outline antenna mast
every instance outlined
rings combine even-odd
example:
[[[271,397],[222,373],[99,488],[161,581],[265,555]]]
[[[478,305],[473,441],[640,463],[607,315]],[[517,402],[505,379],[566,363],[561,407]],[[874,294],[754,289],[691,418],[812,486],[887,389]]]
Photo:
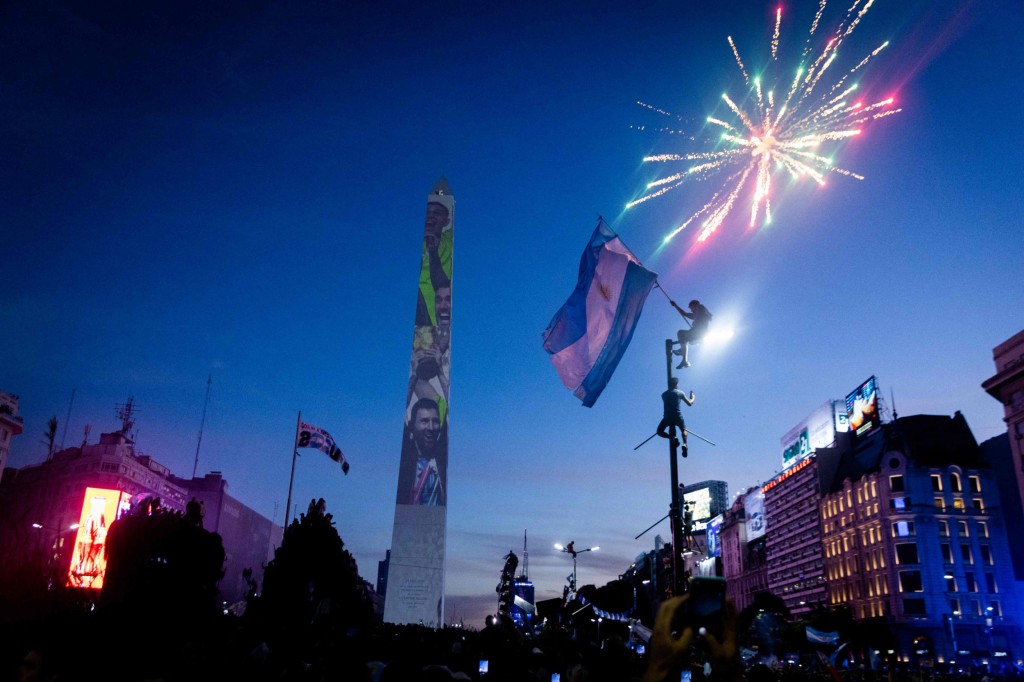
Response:
[[[523,558],[520,575],[518,576],[518,580],[523,581],[528,580],[528,561],[527,538],[527,529],[524,529]]]
[[[208,377],[207,387],[200,427],[197,443],[192,478],[195,478],[197,470],[201,443],[202,439],[210,393],[212,382],[212,372]]]
[[[128,437],[135,424],[135,416],[134,399],[131,395],[124,405],[117,405],[115,415],[121,420],[122,424],[121,433]]]

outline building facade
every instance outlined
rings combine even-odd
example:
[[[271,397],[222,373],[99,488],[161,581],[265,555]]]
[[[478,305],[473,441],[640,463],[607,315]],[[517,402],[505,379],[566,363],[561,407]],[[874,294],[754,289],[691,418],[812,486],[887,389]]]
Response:
[[[878,619],[896,633],[898,660],[916,664],[943,663],[996,664],[1013,656],[1012,643],[1018,635],[1014,616],[1007,613],[1016,603],[1007,525],[1002,515],[999,493],[992,467],[985,460],[961,413],[951,417],[924,415],[902,418],[886,425],[873,437],[844,450],[835,476],[820,503],[830,606],[847,606],[856,620]]]
[[[18,396],[0,391],[0,480],[2,480],[4,471],[8,460],[12,438],[23,433],[23,419],[18,415],[19,409],[19,400]]]
[[[826,591],[821,527],[818,509],[820,494],[818,453],[812,453],[762,486],[767,530],[765,537],[768,590],[783,599],[792,616],[799,618],[824,605],[827,597]]]
[[[752,604],[756,594],[768,591],[768,580],[765,541],[763,536],[748,541],[745,502],[745,495],[740,495],[724,515],[719,535],[723,573],[727,583],[727,593],[740,611]]]
[[[1024,332],[1023,330],[993,349],[993,357],[997,373],[982,383],[982,388],[1003,405],[1004,419],[1007,426],[1010,464],[1004,469],[1016,487],[1015,499],[1009,490],[1005,488],[1003,497],[1008,501],[1013,500],[1015,507],[1012,512],[1015,520],[1020,521],[1020,512],[1021,502],[1024,498]],[[1015,571],[1017,580],[1024,580],[1024,550],[1017,548],[1014,554]]]
[[[262,567],[272,556],[274,545],[280,543],[281,529],[248,507],[227,495],[227,484],[218,473],[189,481],[173,476],[170,469],[149,456],[137,452],[133,440],[123,431],[102,434],[98,443],[63,449],[43,463],[9,471],[0,489],[0,571],[7,575],[25,568],[46,573],[51,583],[101,589],[105,564],[105,537],[110,525],[126,510],[148,498],[158,498],[163,508],[184,512],[187,503],[194,497],[205,505],[204,527],[221,535],[226,555],[225,575],[219,586],[222,599],[230,604],[243,598],[248,587],[241,574],[244,568],[252,568],[257,581],[262,579]]]

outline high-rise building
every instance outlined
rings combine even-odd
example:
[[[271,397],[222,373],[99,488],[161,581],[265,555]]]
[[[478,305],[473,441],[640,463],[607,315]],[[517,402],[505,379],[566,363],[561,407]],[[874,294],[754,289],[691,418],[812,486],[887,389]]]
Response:
[[[821,487],[819,480],[819,454],[815,451],[762,486],[767,531],[765,537],[768,588],[774,594],[781,597],[792,614],[798,618],[825,604],[826,594],[818,505]]]
[[[378,567],[375,592],[382,597],[386,597],[387,590],[388,576],[391,555],[391,551],[387,549],[385,558],[378,562]]]
[[[392,623],[417,623],[437,627],[443,624],[449,422],[449,390],[451,342],[454,200],[447,182],[442,176],[428,196],[424,235],[418,279],[412,349],[412,360],[406,398],[387,593],[385,598],[384,621]]]
[[[19,401],[18,396],[0,391],[0,480],[2,480],[3,474],[9,455],[11,440],[13,436],[20,435],[23,431],[23,419],[18,415],[19,407]]]

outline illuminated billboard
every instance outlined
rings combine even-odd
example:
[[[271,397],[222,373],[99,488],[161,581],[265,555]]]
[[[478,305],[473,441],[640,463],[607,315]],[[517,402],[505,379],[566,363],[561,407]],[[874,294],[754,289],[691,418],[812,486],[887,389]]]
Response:
[[[681,497],[680,504],[684,514],[684,520],[689,513],[693,531],[702,531],[713,517],[723,513],[727,505],[727,484],[723,481],[705,481],[687,486],[680,486]]]
[[[97,589],[102,588],[106,566],[105,543],[109,526],[130,508],[131,495],[120,490],[86,487],[68,575],[67,586]]]
[[[846,397],[845,404],[849,427],[858,437],[868,433],[878,427],[880,423],[878,393],[877,381],[876,377],[872,376]]]
[[[707,557],[716,557],[721,556],[721,548],[719,536],[722,522],[723,522],[723,515],[719,515],[708,521],[707,532]]]
[[[808,456],[817,448],[828,447],[834,444],[836,432],[847,431],[846,407],[837,401],[828,401],[817,409],[809,416],[788,432],[780,441],[782,452],[782,469],[787,469]]]
[[[766,520],[764,510],[764,495],[761,488],[756,488],[746,494],[744,498],[744,502],[746,525],[746,537],[748,542],[755,540],[763,536],[766,530]]]

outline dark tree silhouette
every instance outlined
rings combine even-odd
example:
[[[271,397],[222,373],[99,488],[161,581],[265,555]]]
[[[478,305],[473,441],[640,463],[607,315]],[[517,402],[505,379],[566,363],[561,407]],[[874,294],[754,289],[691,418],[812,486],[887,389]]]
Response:
[[[267,641],[272,650],[286,660],[294,661],[301,655],[308,661],[310,652],[324,642],[332,639],[352,627],[367,625],[372,621],[372,605],[354,559],[345,547],[321,498],[310,502],[309,509],[287,528],[274,558],[265,568],[263,594],[251,601],[245,617],[255,619],[259,630],[267,634]]]
[[[210,618],[218,613],[216,584],[223,575],[224,549],[220,535],[204,530],[180,513],[160,508],[158,501],[148,500],[112,524],[106,540],[107,566],[100,602],[100,608],[117,611],[143,609],[148,612],[178,614],[193,621]]]
[[[58,428],[58,421],[56,416],[54,415],[47,421],[47,430],[43,433],[44,437],[43,445],[44,444],[48,446],[47,460],[51,459],[54,452],[56,435]]]

